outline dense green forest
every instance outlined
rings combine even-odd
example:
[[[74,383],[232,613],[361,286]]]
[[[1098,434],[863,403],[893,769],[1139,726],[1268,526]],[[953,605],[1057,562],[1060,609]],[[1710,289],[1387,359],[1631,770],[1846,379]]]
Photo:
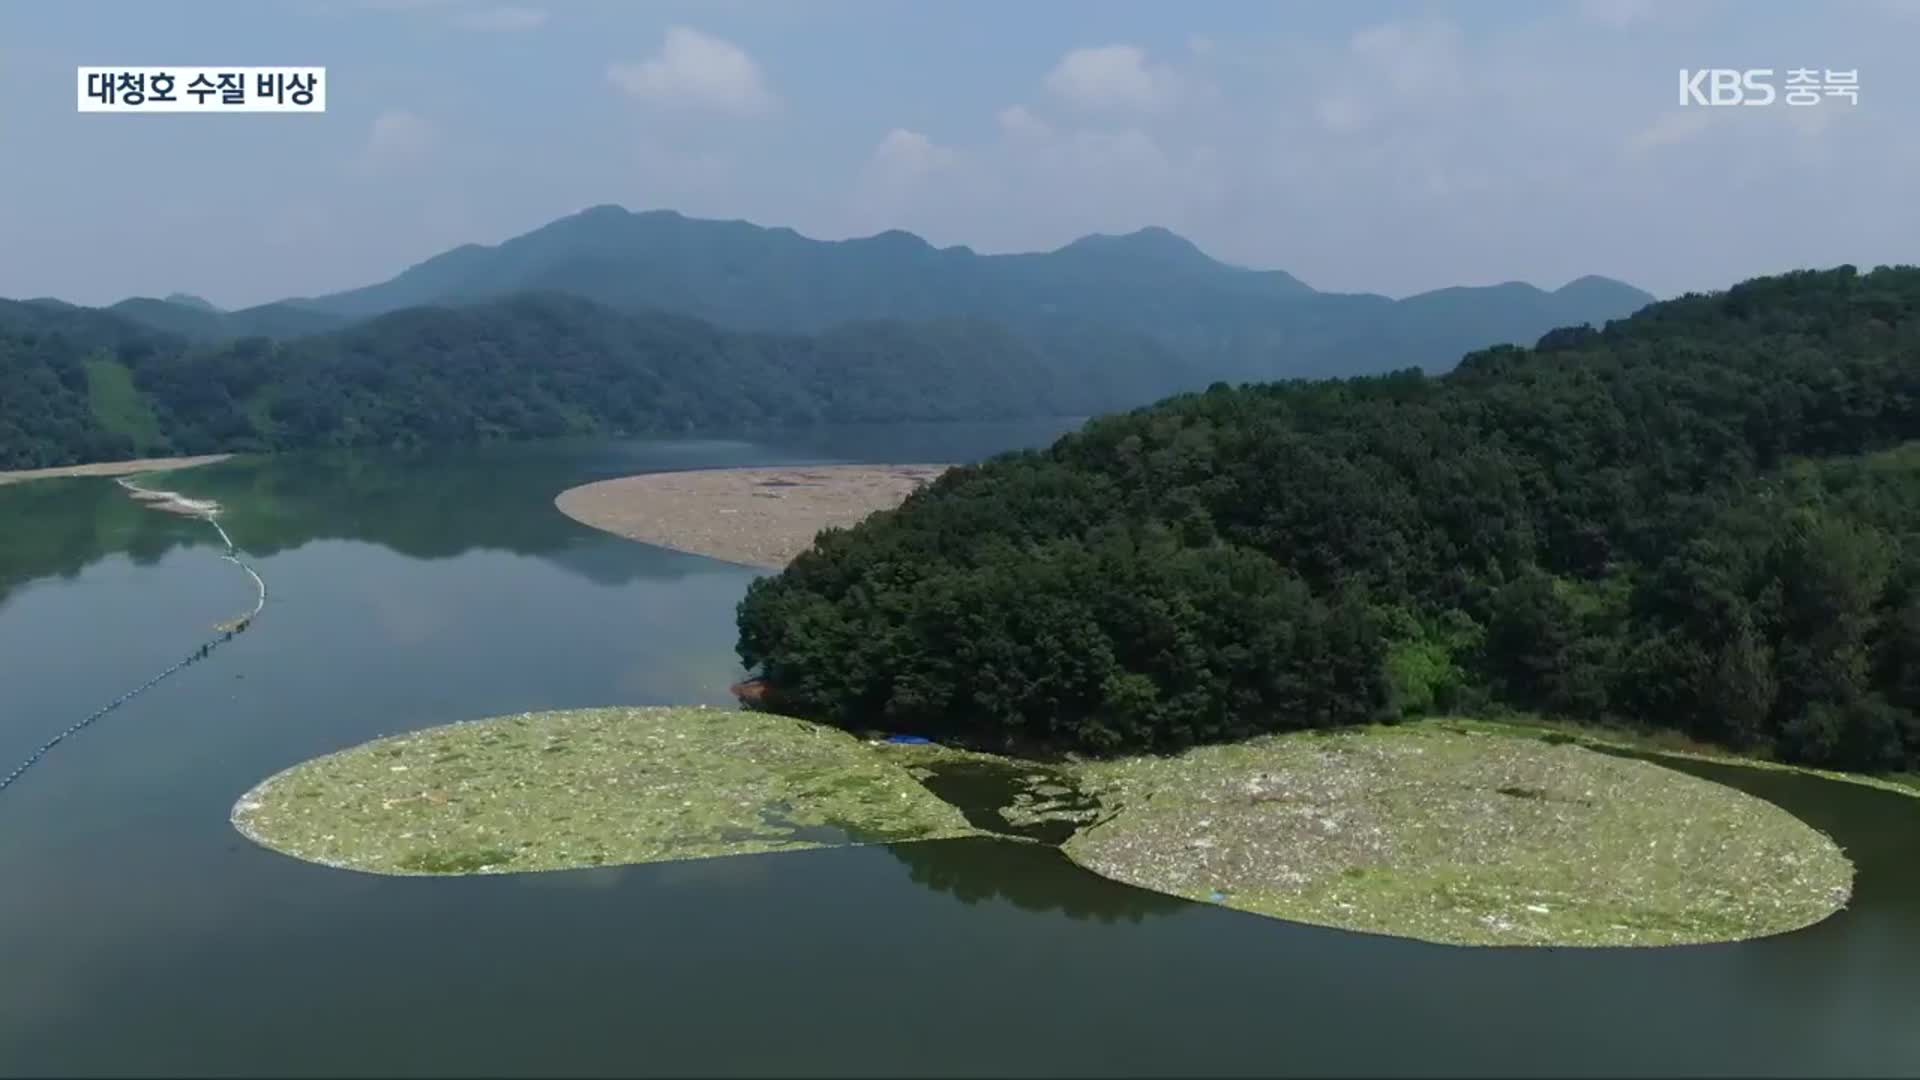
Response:
[[[976,420],[1087,414],[1145,399],[1147,373],[1165,363],[1153,350],[1050,348],[979,321],[849,324],[814,336],[730,333],[686,317],[618,313],[577,297],[540,293],[456,308],[416,308],[379,317],[336,332],[281,341],[258,337],[203,345],[99,311],[62,305],[0,302],[0,468],[28,468],[156,454],[359,446],[402,447],[601,433],[665,433],[821,422]]]
[[[953,471],[905,503],[850,530],[830,530],[781,574],[755,582],[740,607],[740,656],[788,712],[993,744],[1003,738],[1092,751],[1161,750],[1281,729],[1355,723],[1438,710],[1503,706],[1599,720],[1628,718],[1795,760],[1856,768],[1912,767],[1920,756],[1920,449],[1900,445],[1920,437],[1920,269],[1841,269],[1753,280],[1723,293],[1667,301],[1605,328],[1552,332],[1531,349],[1499,347],[1468,355],[1454,372],[1214,388],[1094,422],[1051,447]]]

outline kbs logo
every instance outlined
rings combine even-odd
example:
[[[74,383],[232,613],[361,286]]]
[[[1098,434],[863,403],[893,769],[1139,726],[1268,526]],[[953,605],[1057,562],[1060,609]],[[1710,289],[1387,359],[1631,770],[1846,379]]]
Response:
[[[1679,69],[1679,103],[1684,106],[1767,106],[1781,98],[1773,79],[1775,69]],[[1792,69],[1786,74],[1784,100],[1787,105],[1804,106],[1819,104],[1824,97],[1845,97],[1849,104],[1858,104],[1858,71]]]
[[[1772,104],[1777,96],[1771,81],[1773,69],[1698,69],[1691,71],[1682,68],[1679,73],[1680,85],[1680,104],[1720,106],[1742,105],[1761,106]]]

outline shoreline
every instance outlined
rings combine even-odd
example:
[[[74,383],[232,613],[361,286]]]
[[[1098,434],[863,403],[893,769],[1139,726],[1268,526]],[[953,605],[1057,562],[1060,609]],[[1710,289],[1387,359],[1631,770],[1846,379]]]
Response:
[[[79,477],[120,477],[150,472],[167,471],[216,463],[234,457],[230,452],[208,455],[144,458],[22,470],[0,471],[0,486],[44,479]]]
[[[779,570],[811,545],[821,529],[853,526],[876,511],[891,509],[954,466],[945,464],[867,464],[714,469],[640,474],[581,485],[561,492],[553,501],[558,511],[583,524],[646,544],[765,570]]]

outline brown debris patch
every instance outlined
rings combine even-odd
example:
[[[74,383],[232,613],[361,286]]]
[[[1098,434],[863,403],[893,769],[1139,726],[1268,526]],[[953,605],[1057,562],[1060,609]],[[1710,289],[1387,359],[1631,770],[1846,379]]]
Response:
[[[580,486],[561,493],[554,502],[561,512],[585,524],[642,542],[760,568],[779,569],[808,547],[823,528],[853,526],[874,512],[895,507],[952,466],[933,465],[852,465],[754,469],[724,469],[644,474]]]

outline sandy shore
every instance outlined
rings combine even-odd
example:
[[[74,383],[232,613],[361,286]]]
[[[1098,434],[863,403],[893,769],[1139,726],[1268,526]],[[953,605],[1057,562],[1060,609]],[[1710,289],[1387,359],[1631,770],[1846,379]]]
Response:
[[[115,477],[153,471],[177,469],[214,463],[228,459],[230,454],[207,455],[163,458],[148,458],[28,470],[0,471],[0,485],[43,479],[65,477]]]
[[[779,569],[808,547],[822,528],[853,525],[875,511],[899,505],[910,493],[951,467],[947,465],[859,465],[715,470],[645,474],[589,484],[562,492],[554,501],[560,511],[581,522],[637,541],[757,567]]]

